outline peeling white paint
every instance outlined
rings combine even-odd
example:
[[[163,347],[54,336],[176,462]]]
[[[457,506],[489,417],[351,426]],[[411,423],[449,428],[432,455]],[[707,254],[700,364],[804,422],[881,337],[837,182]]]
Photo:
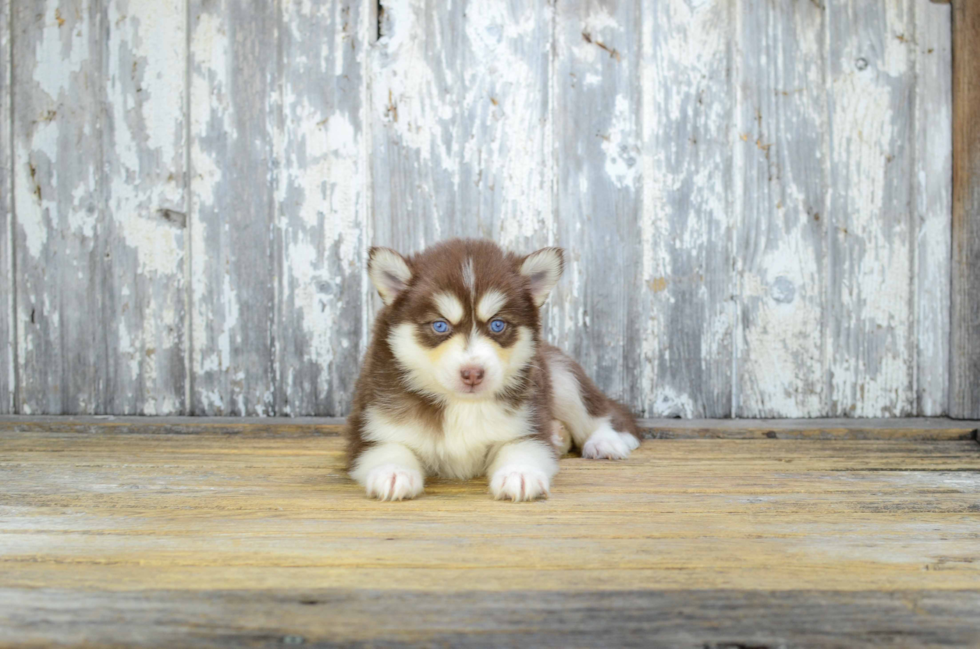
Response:
[[[14,166],[14,194],[17,207],[18,227],[23,237],[28,254],[35,259],[39,259],[46,244],[51,226],[46,220],[45,213],[55,207],[50,200],[45,204],[44,196],[38,201],[35,179],[30,174],[30,161],[32,150],[19,140],[16,144],[16,159],[22,163]],[[39,148],[43,147],[42,142],[36,142]],[[43,129],[49,128],[54,130],[54,126],[48,126]],[[56,177],[52,177],[52,183],[56,182]]]
[[[919,416],[937,416],[946,414],[948,405],[950,320],[951,237],[950,216],[952,209],[951,106],[952,102],[951,79],[950,6],[916,0],[913,6],[915,18],[914,58],[916,79],[915,97],[916,207],[913,221],[916,289],[914,323],[914,335],[917,341],[915,385]]]
[[[834,326],[828,333],[831,413],[852,416],[908,415],[914,413],[913,367],[911,318],[912,314],[909,195],[903,195],[911,186],[902,170],[911,158],[904,130],[899,128],[900,113],[908,111],[906,89],[912,81],[906,73],[907,48],[889,50],[909,26],[904,1],[881,13],[873,12],[859,16],[861,21],[875,21],[882,31],[886,49],[902,61],[887,62],[865,53],[866,69],[854,62],[866,44],[858,33],[844,40],[829,90],[831,118],[831,220],[830,246],[842,263],[837,270],[840,286],[831,286],[830,294]]]
[[[72,77],[86,70],[90,60],[89,43],[89,35],[90,25],[79,15],[88,8],[83,6],[74,9],[62,17],[57,3],[50,2],[43,15],[43,29],[33,53],[36,60],[36,68],[44,72],[34,77],[40,88],[53,100],[58,100],[60,94],[72,86]]]
[[[548,33],[541,28],[549,24],[553,9],[530,4],[516,9],[503,3],[475,3],[467,8],[465,27],[466,56],[469,63],[463,74],[465,129],[469,137],[463,146],[461,164],[476,181],[472,187],[461,187],[463,201],[479,200],[481,221],[496,219],[497,227],[490,234],[504,246],[518,250],[546,245],[541,235],[547,236],[552,227],[552,171],[550,162],[552,147],[552,120],[542,101],[543,92],[541,58],[550,52]]]
[[[734,147],[736,272],[739,279],[733,378],[735,393],[733,413],[747,417],[770,417],[792,412],[801,417],[819,416],[827,411],[824,342],[819,332],[824,326],[824,231],[819,220],[827,215],[822,201],[826,175],[820,137],[828,130],[825,105],[815,100],[822,96],[824,60],[820,36],[824,10],[812,4],[797,4],[789,11],[771,6],[754,13],[738,15],[735,81],[737,92]]]
[[[636,138],[633,115],[633,108],[630,104],[628,98],[622,95],[616,95],[615,106],[610,122],[607,133],[602,136],[602,150],[606,154],[605,171],[616,187],[631,187],[636,184],[641,166],[639,162],[640,150],[636,143]]]
[[[15,308],[16,283],[13,242],[15,238],[12,197],[13,169],[11,128],[4,128],[0,133],[0,185],[5,189],[0,195],[0,414],[11,414],[16,412],[15,396],[17,375],[16,370],[16,341],[15,326],[17,315]],[[0,123],[9,126],[12,122],[12,109],[11,94],[8,90],[11,76],[10,11],[0,16],[0,75],[7,81],[3,85],[4,92],[0,92]]]
[[[640,74],[642,94],[642,211],[641,232],[645,322],[641,322],[642,357],[641,382],[645,413],[651,416],[727,416],[732,388],[728,375],[732,354],[733,309],[725,285],[709,287],[708,265],[723,265],[730,256],[729,235],[732,226],[727,163],[731,156],[730,93],[727,77],[731,23],[726,3],[705,3],[695,7],[681,0],[670,0],[645,13]],[[699,350],[700,357],[681,356],[673,350]]]
[[[243,259],[229,228],[246,222],[223,213],[243,170],[227,153],[251,107],[235,97],[254,80],[240,71],[240,5],[194,3],[188,53],[184,5],[167,0],[106,5],[107,48],[91,52],[87,9],[57,19],[51,2],[23,40],[29,71],[19,94],[33,97],[30,114],[19,115],[13,148],[19,258],[85,288],[91,277],[84,246],[111,236],[116,315],[108,326],[122,402],[131,403],[141,384],[145,414],[174,414],[184,398],[163,388],[173,368],[163,361],[193,339],[188,371],[196,382],[194,406],[212,413],[274,414],[278,384],[285,414],[344,406],[356,355],[366,345],[375,298],[362,270],[367,245],[383,242],[409,251],[449,235],[490,236],[516,251],[553,244],[568,247],[567,273],[547,309],[548,337],[577,352],[607,389],[625,390],[647,416],[942,414],[945,409],[949,289],[949,9],[914,0],[864,5],[840,2],[739,6],[711,0],[667,0],[633,9],[582,4],[385,1],[385,37],[369,47],[369,7],[308,0],[283,3],[269,33],[283,39],[284,64],[268,80],[267,121],[248,127],[254,154],[267,157],[276,231],[255,227],[254,236],[273,251],[258,262],[275,265],[270,286],[251,285],[227,269]],[[274,319],[275,386],[267,382],[268,365],[234,359],[256,314]],[[16,318],[59,322],[60,300],[34,274]],[[63,159],[66,138],[98,139],[106,139],[105,164],[72,167]],[[48,353],[60,332],[53,326],[40,335],[24,328],[15,345],[21,360]],[[104,87],[105,122],[99,125],[72,101],[81,88]],[[159,210],[184,211],[184,156],[190,146],[193,199],[186,230]],[[186,282],[190,284],[192,331],[182,331]],[[62,396],[53,390],[49,401],[23,404],[24,412],[42,412]],[[191,53],[190,113],[186,114],[184,70]],[[78,408],[96,408],[94,392],[73,399]],[[642,363],[632,363],[627,344],[638,344]],[[96,59],[109,71],[104,80],[92,75]],[[256,205],[256,224],[269,208]],[[635,225],[620,215],[636,210]]]

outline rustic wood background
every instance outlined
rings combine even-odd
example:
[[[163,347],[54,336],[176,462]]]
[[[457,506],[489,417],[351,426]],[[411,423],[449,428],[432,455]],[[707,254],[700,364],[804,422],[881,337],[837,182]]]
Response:
[[[601,386],[646,416],[765,417],[943,415],[949,402],[951,182],[950,8],[923,0],[498,0],[383,0],[379,3],[332,0],[245,2],[230,0],[3,0],[0,5],[0,189],[0,412],[240,415],[337,415],[345,413],[376,307],[363,269],[368,245],[385,244],[408,253],[447,236],[489,236],[517,250],[560,244],[570,253],[567,273],[547,308],[546,335],[578,357]]]

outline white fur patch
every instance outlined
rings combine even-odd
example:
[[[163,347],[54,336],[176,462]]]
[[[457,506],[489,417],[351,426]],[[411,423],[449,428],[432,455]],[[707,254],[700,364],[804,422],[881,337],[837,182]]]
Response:
[[[454,325],[457,325],[462,319],[464,315],[464,306],[454,294],[444,292],[434,295],[433,300],[437,309],[442,316]]]
[[[549,294],[560,278],[563,270],[563,259],[561,250],[557,248],[544,248],[529,255],[523,260],[520,273],[530,279],[532,297],[539,308],[545,302]]]
[[[497,314],[500,309],[507,303],[507,296],[500,292],[495,290],[491,290],[484,294],[480,300],[477,309],[477,317],[482,321],[487,321]]]
[[[353,479],[366,488],[367,495],[382,500],[400,500],[413,498],[421,494],[424,488],[424,480],[419,459],[404,445],[388,443],[375,446],[366,450],[357,460],[350,474]]]
[[[490,449],[527,436],[531,431],[531,413],[527,407],[514,411],[492,400],[484,401],[452,401],[446,404],[441,431],[428,429],[422,422],[411,420],[403,422],[392,421],[376,408],[369,408],[366,413],[364,431],[365,438],[385,446],[408,448],[429,473],[453,478],[468,479],[486,472]]]
[[[571,368],[562,358],[549,358],[548,363],[551,377],[555,414],[565,425],[576,445],[581,449],[588,438],[604,422],[599,418],[594,418],[589,415],[581,396],[581,388]]]
[[[589,459],[606,459],[619,460],[628,458],[631,452],[639,446],[639,441],[630,434],[617,432],[611,428],[608,424],[604,424],[589,437],[582,448],[582,457]]]
[[[470,293],[472,297],[475,291],[475,273],[472,258],[467,258],[462,267],[462,273],[464,285]]]
[[[536,440],[525,440],[502,447],[488,470],[490,477],[490,491],[497,500],[508,499],[516,502],[534,500],[549,494],[551,478],[557,473],[558,465],[551,450]]]
[[[378,291],[386,305],[392,303],[400,292],[404,290],[412,277],[411,270],[403,257],[390,248],[372,248],[368,266],[369,279]]]

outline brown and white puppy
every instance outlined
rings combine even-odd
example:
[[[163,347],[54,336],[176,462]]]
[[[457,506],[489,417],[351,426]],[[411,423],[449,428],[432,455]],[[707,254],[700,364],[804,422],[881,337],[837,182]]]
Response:
[[[573,441],[585,458],[623,459],[640,444],[634,420],[625,408],[602,394],[573,359],[541,340],[539,310],[563,272],[562,250],[548,247],[524,257],[504,252],[491,241],[451,240],[407,258],[388,248],[371,248],[368,274],[384,301],[362,369],[347,427],[349,474],[366,489],[368,495],[383,500],[400,500],[421,495],[426,475],[463,479],[486,474],[494,498],[522,501],[546,496],[558,467],[557,458]]]

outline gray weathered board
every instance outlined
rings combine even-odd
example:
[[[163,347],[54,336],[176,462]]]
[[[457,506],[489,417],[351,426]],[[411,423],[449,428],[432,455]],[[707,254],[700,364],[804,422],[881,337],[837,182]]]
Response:
[[[335,416],[345,411],[378,303],[363,272],[367,246],[382,243],[408,253],[450,236],[491,237],[517,250],[560,244],[568,251],[567,273],[546,309],[546,336],[573,352],[602,386],[645,416],[722,417],[902,416],[946,414],[949,394],[951,154],[950,8],[923,0],[741,0],[381,1],[295,0],[251,4],[226,0],[4,0],[0,9],[0,283],[0,412]]]

